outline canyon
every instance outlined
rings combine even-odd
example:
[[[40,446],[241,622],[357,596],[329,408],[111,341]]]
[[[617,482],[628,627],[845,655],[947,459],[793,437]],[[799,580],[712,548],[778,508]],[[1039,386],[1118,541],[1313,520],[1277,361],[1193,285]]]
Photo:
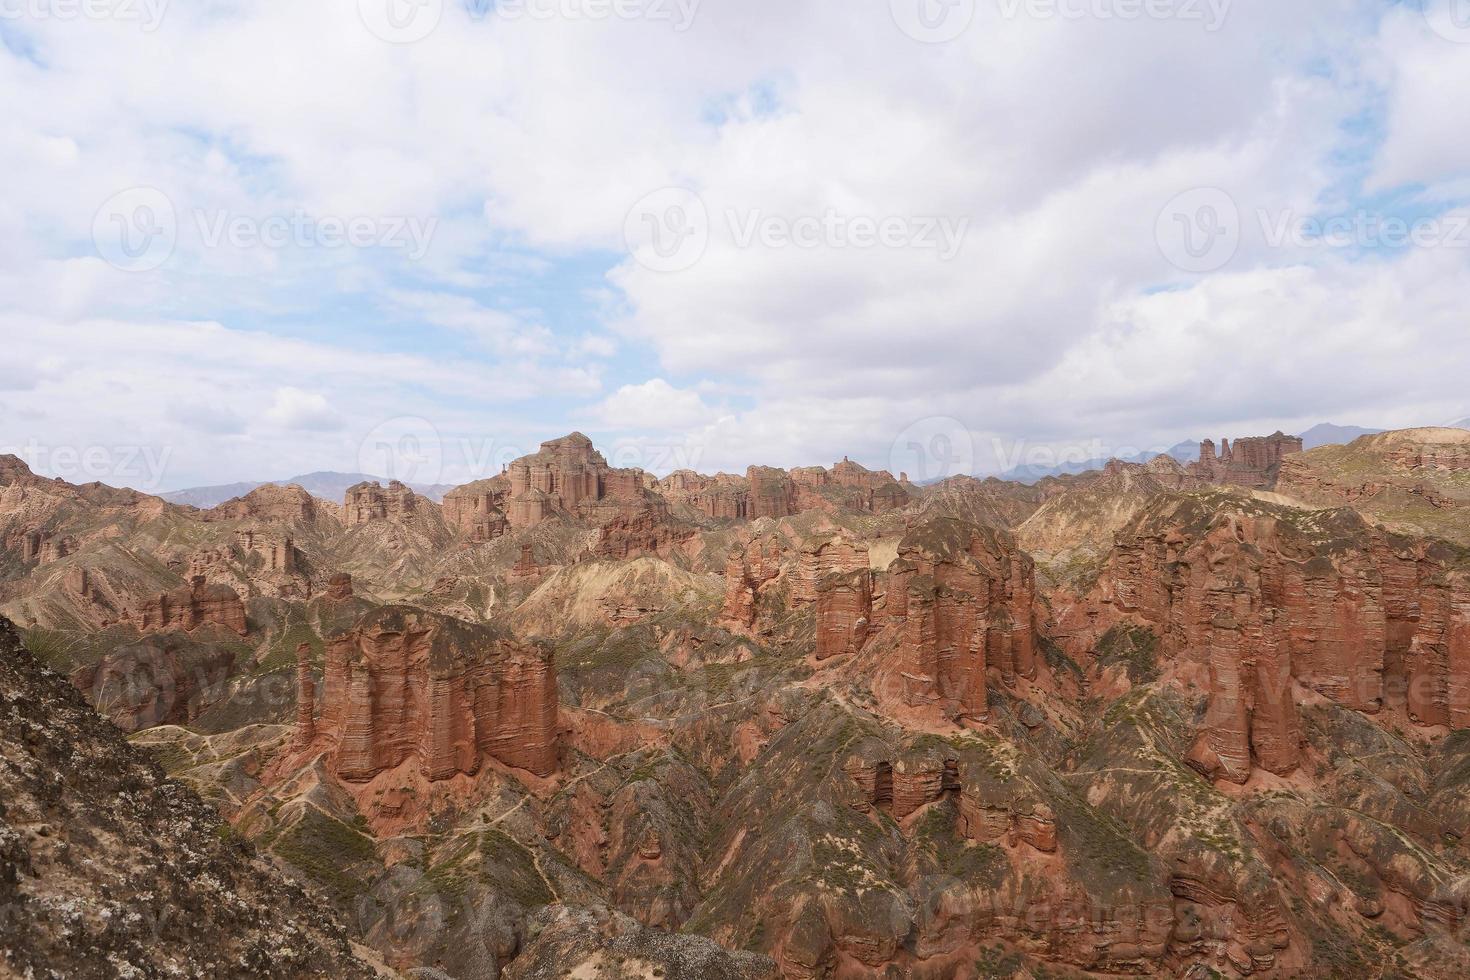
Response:
[[[1460,504],[1469,443],[1453,430],[1403,430],[1307,451],[1284,435],[1206,443],[1193,465],[1163,457],[1025,484],[960,476],[927,486],[852,462],[712,475],[613,468],[585,435],[570,433],[435,501],[401,483],[357,483],[336,501],[269,484],[205,511],[128,491],[42,479],[14,457],[0,458],[0,606],[27,646],[132,742],[211,806],[270,865],[339,916],[354,947],[378,969],[470,978],[540,976],[625,962],[652,976],[850,978],[989,976],[1465,976],[1470,960],[1459,934],[1470,915],[1470,536]]]

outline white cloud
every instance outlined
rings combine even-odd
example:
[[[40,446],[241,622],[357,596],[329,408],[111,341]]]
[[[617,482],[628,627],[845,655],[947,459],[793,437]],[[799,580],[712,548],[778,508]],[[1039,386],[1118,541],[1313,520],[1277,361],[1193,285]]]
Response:
[[[273,403],[264,415],[269,421],[282,428],[316,432],[326,432],[339,430],[345,427],[345,420],[328,402],[325,396],[318,392],[309,392],[294,388],[281,388],[276,390]]]
[[[666,431],[699,427],[713,420],[716,414],[695,391],[676,388],[663,379],[655,378],[641,384],[623,386],[593,408],[591,413],[603,428]]]
[[[361,27],[356,0],[172,5],[157,32],[113,24],[31,23],[35,59],[0,49],[1,188],[0,298],[21,359],[64,354],[64,373],[14,400],[29,412],[82,394],[107,399],[109,419],[85,422],[67,406],[35,429],[53,440],[105,438],[109,425],[191,442],[185,426],[230,430],[230,416],[292,427],[303,462],[352,451],[351,436],[393,416],[431,413],[447,432],[560,433],[566,405],[599,396],[605,374],[654,380],[622,386],[592,408],[593,421],[636,441],[646,431],[682,430],[716,467],[830,461],[845,452],[883,466],[896,433],[924,417],[958,418],[980,440],[1099,438],[1131,444],[1350,413],[1367,424],[1419,421],[1463,390],[1442,365],[1462,362],[1466,253],[1440,248],[1373,260],[1270,246],[1260,219],[1353,207],[1360,176],[1385,194],[1422,182],[1428,199],[1453,201],[1470,183],[1466,143],[1442,105],[1470,83],[1464,47],[1437,37],[1414,10],[1362,0],[1236,0],[1218,32],[1192,22],[1006,17],[986,3],[974,28],[947,46],[920,45],[897,30],[881,1],[847,11],[775,0],[700,5],[687,32],[659,23],[475,20],[449,2],[439,29],[419,44],[387,46]],[[384,250],[208,248],[191,217],[198,210],[262,217],[302,209],[310,215],[439,221],[422,262]],[[135,184],[163,188],[180,214],[177,252],[158,273],[125,276],[89,253],[93,217],[100,202]],[[961,249],[947,262],[933,249],[739,244],[737,230],[752,217],[792,223],[832,213],[841,218],[967,221]],[[1175,194],[1198,186],[1228,190],[1243,219],[1241,248],[1229,266],[1200,276],[1170,266],[1154,237],[1159,211]],[[620,256],[630,206],[667,185],[697,190],[713,221],[704,257],[682,272],[654,272]],[[358,300],[423,334],[355,337],[348,317],[332,341],[312,343],[203,321],[222,308],[306,319],[321,296]],[[170,418],[168,405],[211,405],[220,398],[217,420]],[[598,293],[584,265],[612,265],[606,293]],[[245,446],[229,463],[265,465],[271,454]],[[1432,342],[1436,364],[1411,367]]]

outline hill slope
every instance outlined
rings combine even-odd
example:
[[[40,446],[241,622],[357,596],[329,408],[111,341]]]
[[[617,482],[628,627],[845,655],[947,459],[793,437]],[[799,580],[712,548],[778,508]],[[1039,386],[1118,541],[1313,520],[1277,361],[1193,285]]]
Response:
[[[0,618],[0,908],[7,909],[0,974],[42,977],[373,977],[377,972],[353,953],[340,926],[302,890],[253,860],[250,850],[229,832],[215,811],[185,787],[166,779],[152,757],[128,744],[118,730],[95,714],[72,684],[39,663],[21,644],[12,623]]]

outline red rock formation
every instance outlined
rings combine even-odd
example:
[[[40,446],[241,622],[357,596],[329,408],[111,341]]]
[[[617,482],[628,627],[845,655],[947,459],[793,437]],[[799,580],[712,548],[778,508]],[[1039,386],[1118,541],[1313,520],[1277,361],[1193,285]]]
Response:
[[[190,585],[168,593],[163,593],[144,603],[138,617],[139,628],[146,632],[180,629],[190,632],[207,624],[216,625],[243,635],[247,632],[245,608],[238,595],[233,589],[223,585],[209,585],[201,575],[191,578]]]
[[[281,486],[266,484],[238,498],[233,499],[203,513],[204,520],[213,521],[251,521],[309,525],[315,523],[319,514],[317,502],[306,490],[297,485]]]
[[[315,738],[315,681],[312,671],[310,643],[300,643],[297,649],[297,690],[298,698],[296,727],[294,733],[294,742],[298,747],[309,745]]]
[[[290,576],[298,573],[297,554],[293,539],[289,536],[249,529],[237,531],[235,537],[237,546],[244,555],[258,557],[261,561],[265,572]]]
[[[535,560],[533,546],[528,542],[523,542],[520,547],[520,553],[517,561],[508,572],[508,576],[511,580],[527,583],[534,583],[539,582],[542,576],[542,570]]]
[[[797,559],[796,577],[791,598],[793,605],[804,605],[817,601],[820,583],[830,574],[851,572],[869,568],[870,562],[867,546],[856,545],[841,537],[821,535],[807,540],[803,545]]]
[[[1120,536],[1087,615],[1093,617],[1092,637],[1121,621],[1146,624],[1161,640],[1164,657],[1200,660],[1208,669],[1210,698],[1204,723],[1188,760],[1206,774],[1244,783],[1255,765],[1282,774],[1299,765],[1301,733],[1292,683],[1300,682],[1348,708],[1377,713],[1388,699],[1405,704],[1413,718],[1428,724],[1470,725],[1470,707],[1462,696],[1470,669],[1470,584],[1447,568],[1438,545],[1392,536],[1370,527],[1352,510],[1305,512],[1214,493],[1162,498]]]
[[[1209,483],[1261,489],[1269,489],[1275,486],[1285,455],[1303,452],[1303,440],[1299,437],[1286,435],[1279,431],[1270,436],[1239,438],[1233,448],[1228,439],[1223,440],[1217,456],[1213,440],[1204,440],[1200,446],[1200,459],[1189,467],[1190,474]]]
[[[790,477],[784,470],[769,467],[751,466],[746,473],[749,486],[749,495],[747,515],[750,519],[755,520],[766,517],[779,518],[794,515],[797,511],[797,489]]]
[[[792,470],[791,477],[797,486],[797,510],[842,508],[877,513],[905,506],[910,500],[909,490],[886,471],[870,471],[845,457],[830,470],[820,467],[805,467]]]
[[[831,574],[823,580],[818,589],[816,616],[816,659],[820,661],[856,653],[861,649],[867,637],[872,615],[872,573],[865,567],[856,572]]]
[[[492,479],[480,481],[456,488],[445,494],[443,501],[444,519],[464,537],[473,542],[489,541],[502,536],[511,525],[504,511],[506,499],[509,491],[509,481],[504,475]]]
[[[634,514],[646,507],[662,505],[662,500],[647,490],[645,473],[635,469],[612,469],[586,436],[579,432],[543,443],[538,453],[514,461],[507,467],[508,493],[505,499],[505,509],[510,525],[517,528],[530,526],[558,515],[604,523],[619,515]]]
[[[599,529],[598,540],[592,551],[596,557],[617,560],[634,558],[642,555],[667,557],[697,533],[697,528],[677,523],[670,519],[666,511],[655,508],[647,508],[630,515],[619,515]]]
[[[659,484],[659,491],[671,502],[684,503],[712,520],[744,520],[748,518],[749,494],[749,481],[742,477],[722,473],[711,477],[703,476],[686,469],[672,474]]]
[[[885,573],[883,616],[896,640],[891,660],[883,665],[875,682],[881,699],[892,699],[909,708],[938,709],[942,716],[959,721],[984,719],[987,715],[987,675],[993,672],[1002,682],[1012,683],[1017,675],[1035,677],[1035,592],[1033,564],[1004,532],[941,517],[915,528],[900,542],[898,557]]]
[[[324,598],[336,602],[340,602],[352,597],[354,593],[352,576],[347,573],[335,573],[330,577]]]
[[[758,600],[764,587],[778,578],[785,549],[779,535],[769,534],[753,540],[731,552],[725,569],[726,589],[725,599],[719,619],[721,624],[737,630],[749,630],[755,627],[759,615]]]
[[[348,489],[345,496],[344,507],[345,522],[349,527],[368,524],[377,521],[410,522],[426,502],[401,482],[394,480],[386,488],[375,482],[363,482]]]
[[[550,650],[517,641],[496,630],[405,607],[384,607],[367,614],[350,630],[333,639],[327,646],[321,712],[312,751],[325,751],[330,770],[346,781],[360,782],[414,759],[426,779],[442,780],[460,773],[476,773],[487,757],[544,776],[556,770],[557,685]]]

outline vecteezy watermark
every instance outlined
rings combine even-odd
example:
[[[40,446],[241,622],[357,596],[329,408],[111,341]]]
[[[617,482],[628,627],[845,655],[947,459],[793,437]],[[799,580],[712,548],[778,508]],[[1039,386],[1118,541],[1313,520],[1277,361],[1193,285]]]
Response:
[[[221,210],[193,209],[192,217],[201,241],[206,248],[228,247],[243,249],[262,247],[271,249],[300,248],[368,248],[401,249],[410,260],[419,261],[426,254],[438,224],[438,219],[412,216],[314,216],[300,208],[287,215],[271,215],[264,218]]]
[[[1008,20],[1026,19],[1078,21],[1089,20],[1107,22],[1174,21],[1199,24],[1208,32],[1219,31],[1224,25],[1234,0],[996,0],[1002,18]]]
[[[1156,241],[1164,257],[1181,270],[1197,273],[1217,271],[1230,263],[1239,249],[1244,231],[1253,226],[1266,248],[1306,251],[1327,249],[1358,250],[1418,248],[1470,248],[1470,213],[1456,212],[1411,218],[1365,209],[1329,215],[1305,214],[1289,209],[1259,208],[1246,217],[1228,192],[1213,187],[1192,189],[1176,196],[1161,211],[1155,226]]]
[[[126,272],[148,272],[160,267],[172,256],[177,240],[178,228],[177,215],[172,201],[161,191],[152,187],[135,187],[119,192],[103,203],[94,216],[92,236],[99,255],[112,266]]]
[[[1470,44],[1470,0],[1422,0],[1422,11],[1432,30],[1443,38],[1456,43]]]
[[[1325,217],[1297,214],[1291,211],[1273,212],[1261,208],[1255,213],[1268,247],[1305,249],[1334,248],[1339,249],[1470,248],[1470,214],[1462,213],[1420,217],[1412,220],[1366,209]]]
[[[1241,242],[1241,223],[1239,209],[1232,197],[1220,188],[1207,187],[1189,190],[1177,195],[1166,204],[1156,219],[1155,236],[1160,251],[1168,261],[1184,271],[1198,273],[1211,272],[1223,268],[1236,254]]]
[[[144,33],[151,33],[158,29],[166,13],[169,0],[0,0],[0,21],[111,21],[123,23],[136,23]]]
[[[396,44],[411,44],[427,38],[438,26],[443,16],[445,0],[357,0],[358,14],[362,23],[373,35],[386,42]]]
[[[958,254],[969,227],[969,217],[887,215],[880,217],[864,215],[844,215],[830,208],[819,215],[786,216],[766,214],[758,208],[743,212],[732,209],[723,213],[735,246],[742,249],[757,244],[769,249],[795,248],[868,249],[874,248],[934,250],[942,261],[948,261]]]
[[[701,197],[691,190],[677,187],[666,187],[644,196],[630,210],[625,218],[624,240],[629,253],[643,266],[656,272],[677,272],[690,268],[700,260],[708,246],[710,237],[709,213]]]
[[[890,0],[890,9],[894,22],[904,34],[921,43],[940,44],[954,41],[966,32],[975,19],[977,0]]]
[[[969,228],[969,218],[937,215],[850,215],[830,207],[819,214],[774,214],[758,208],[727,208],[713,219],[701,196],[685,188],[665,188],[644,197],[628,212],[623,233],[628,250],[639,263],[657,272],[678,272],[692,267],[703,257],[716,230],[736,248],[795,249],[905,249],[933,251],[942,262],[953,259],[961,249]]]
[[[439,482],[444,468],[444,444],[438,428],[427,419],[415,416],[401,416],[380,423],[366,434],[359,447],[359,470],[364,473],[406,483],[431,484]]]
[[[693,26],[701,0],[468,0],[471,13],[484,17],[492,8],[499,20],[507,22],[583,21],[636,20],[670,24],[674,32],[683,33]]]
[[[155,491],[162,486],[172,455],[172,447],[129,445],[49,445],[32,440],[22,445],[0,449],[0,453],[18,456],[36,472],[72,483],[102,482],[113,485],[128,486],[141,491]]]
[[[190,226],[204,248],[329,249],[370,248],[402,250],[411,261],[419,261],[426,254],[438,225],[438,219],[412,216],[316,216],[300,208],[288,214],[261,216],[234,213],[226,209],[195,208],[188,212],[186,226]],[[93,219],[93,240],[99,255],[112,266],[127,272],[148,272],[165,265],[176,249],[180,228],[180,215],[168,196],[154,187],[134,187],[116,194],[100,207]]]
[[[964,423],[952,417],[936,416],[918,420],[905,428],[894,440],[890,450],[889,469],[894,475],[921,484],[933,483],[958,475],[974,474],[976,465],[974,436]]]

